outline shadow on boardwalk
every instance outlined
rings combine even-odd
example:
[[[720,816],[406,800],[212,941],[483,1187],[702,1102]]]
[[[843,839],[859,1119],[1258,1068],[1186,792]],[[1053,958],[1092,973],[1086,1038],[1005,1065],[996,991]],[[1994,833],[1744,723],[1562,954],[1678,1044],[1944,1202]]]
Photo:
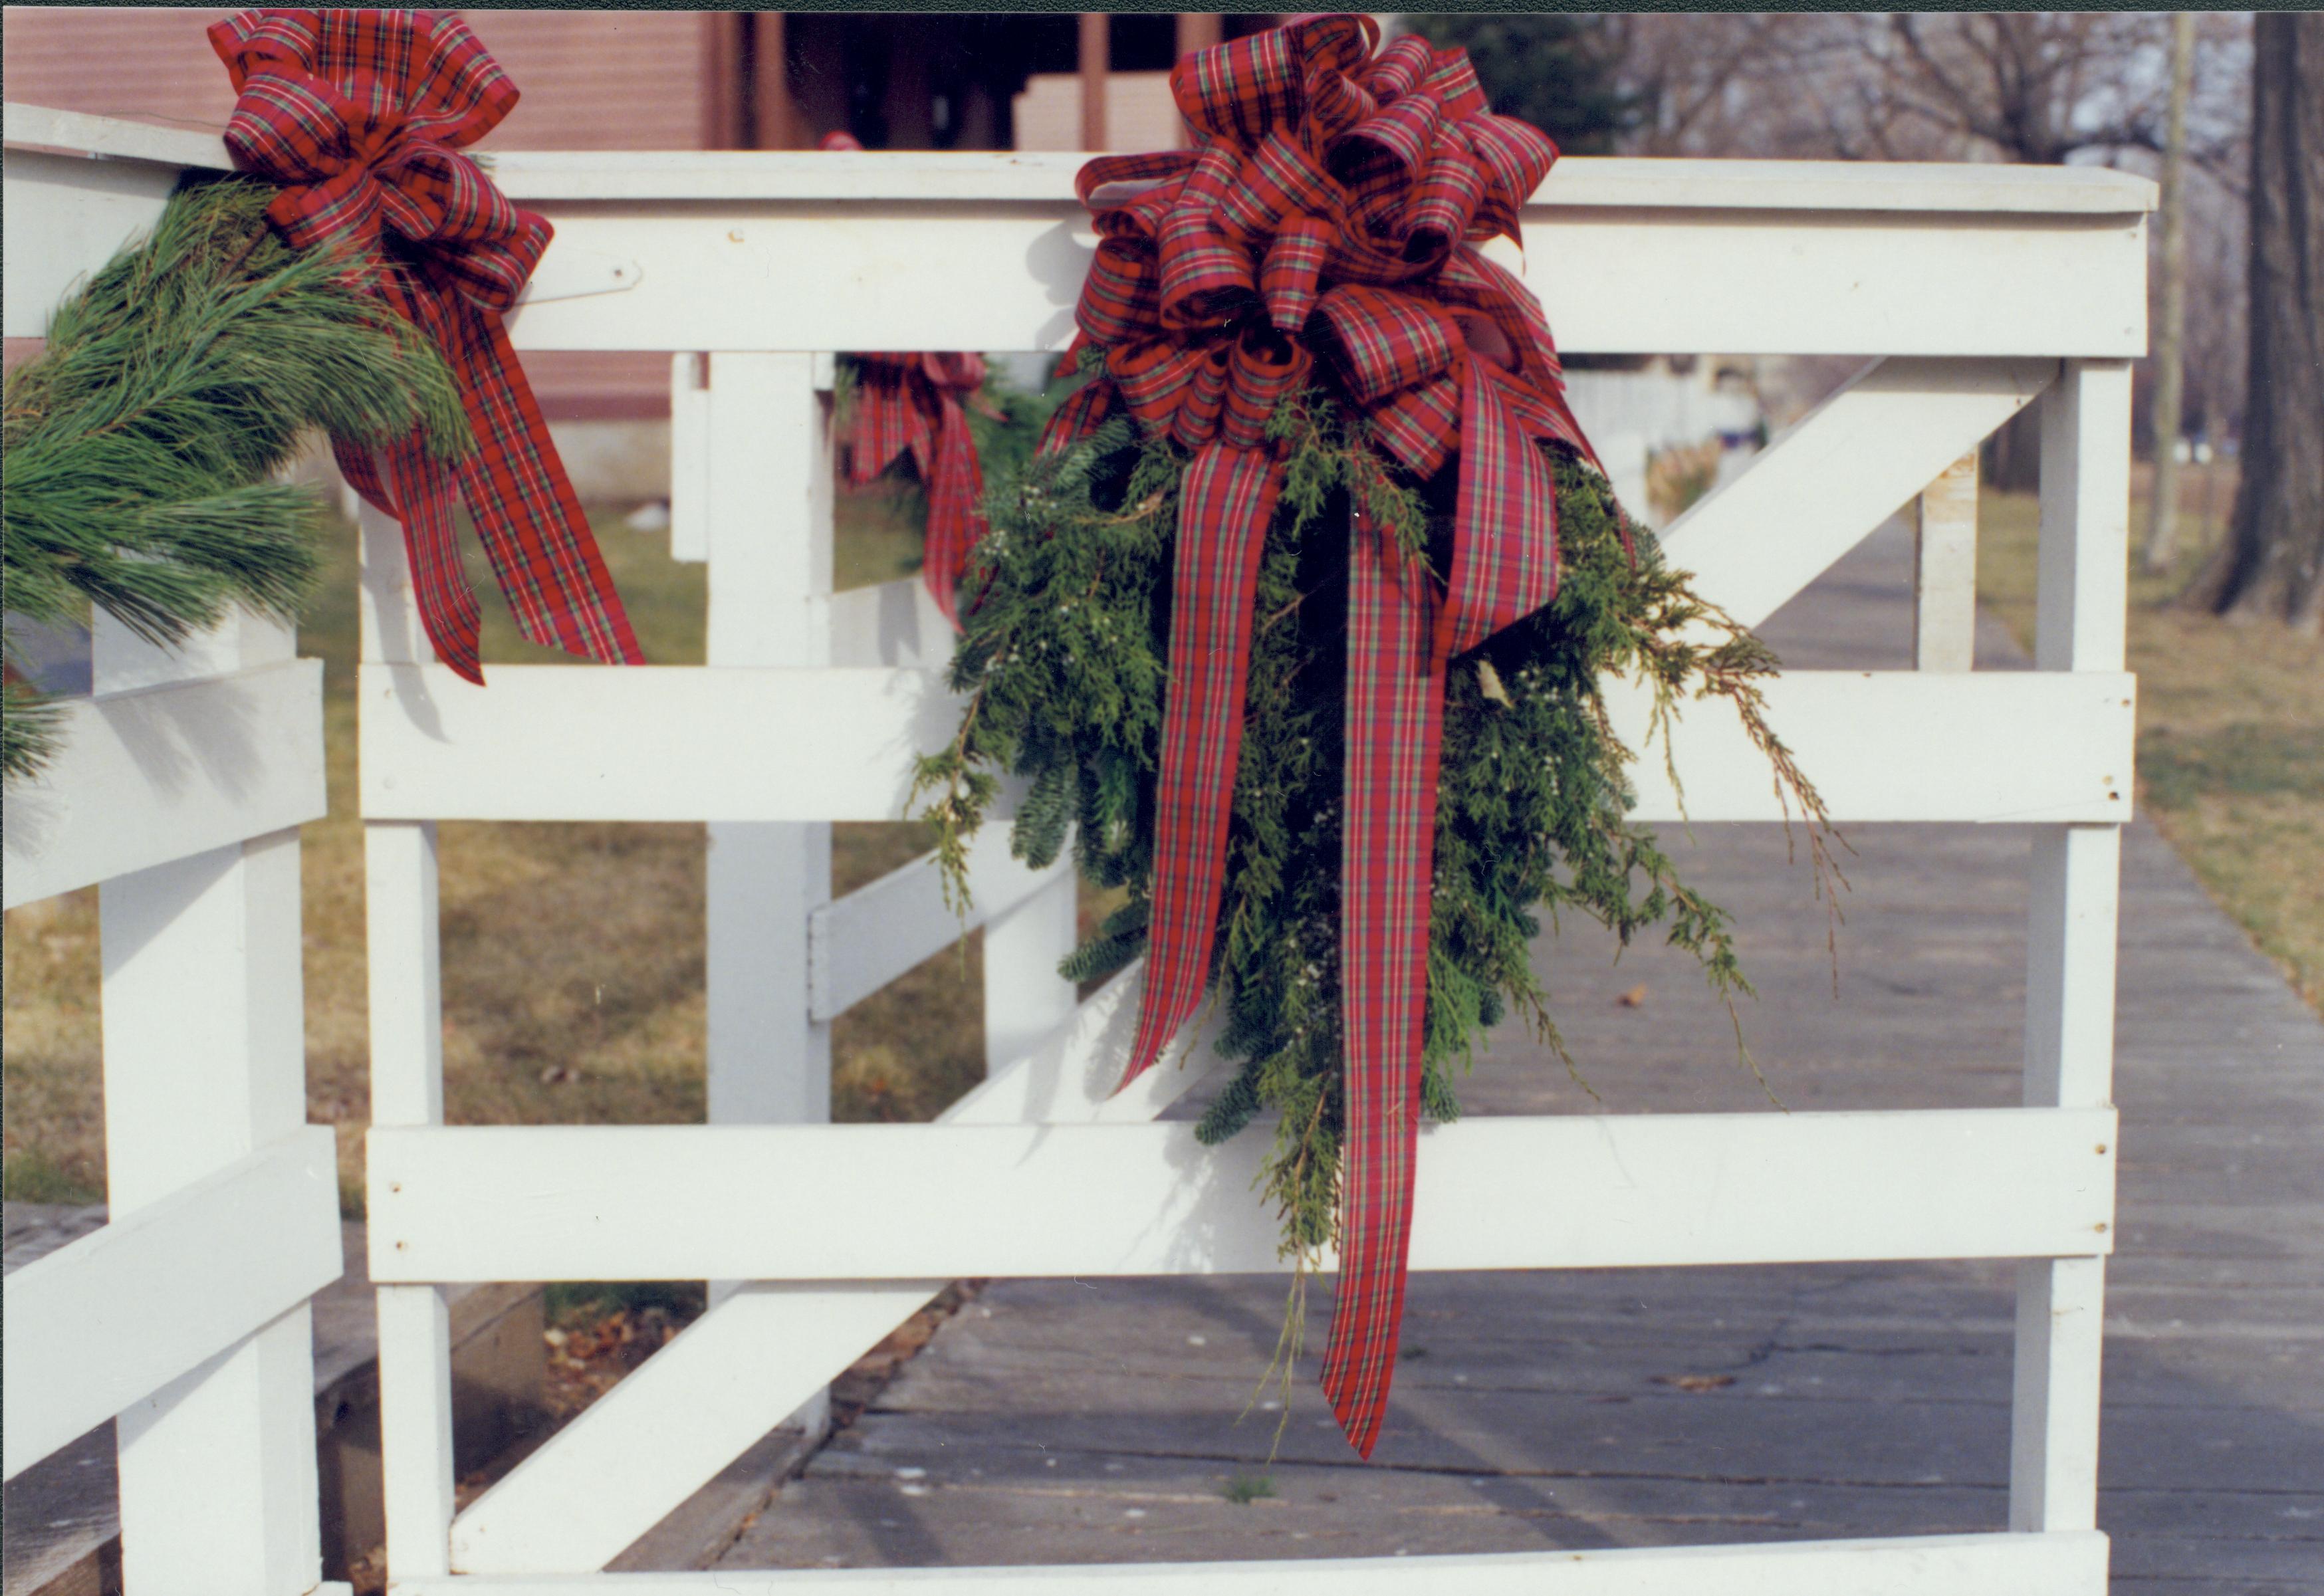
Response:
[[[1241,1411],[1275,1340],[1279,1280],[1005,1281],[973,1302],[725,1553],[725,1568],[1394,1554],[1986,1530],[2006,1527],[2012,1305],[2009,1266],[1960,1264],[1416,1276],[1390,1423],[1372,1466],[1348,1454],[1304,1365],[1268,1497],[1230,1502],[1229,1482],[1259,1475],[1279,1414]],[[2141,1595],[2324,1592],[2324,1029],[2143,823],[2126,844],[2116,1095],[2123,1112],[2119,1252],[2110,1269],[2100,1520],[2115,1538],[2116,1589]],[[1746,1016],[1755,1052],[1786,1102],[1806,1108],[2006,1105],[2018,1099],[2028,838],[2020,827],[1858,827],[1836,1001],[1807,877],[1772,827],[1703,827],[1683,854],[1711,897],[1735,910],[1762,1001]],[[1682,959],[1640,948],[1610,969],[1604,943],[1580,929],[1539,948],[1567,1032],[1609,1112],[1766,1109],[1728,1047],[1724,1018]],[[1897,669],[1906,664],[1908,542],[1892,525],[1776,617],[1767,635],[1795,666]],[[1561,1068],[1510,1030],[1463,1092],[1475,1112],[1595,1112]],[[2024,659],[1987,620],[1979,663],[2006,669]]]

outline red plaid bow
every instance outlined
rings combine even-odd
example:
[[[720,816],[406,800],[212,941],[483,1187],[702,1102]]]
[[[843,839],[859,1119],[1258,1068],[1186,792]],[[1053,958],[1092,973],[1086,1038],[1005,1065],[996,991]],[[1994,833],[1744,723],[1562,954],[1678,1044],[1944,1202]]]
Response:
[[[1443,586],[1402,561],[1357,512],[1351,550],[1342,947],[1346,1084],[1340,1283],[1322,1379],[1350,1443],[1367,1458],[1379,1437],[1400,1327],[1420,1101],[1434,828],[1445,661],[1548,602],[1556,589],[1554,483],[1536,439],[1589,448],[1565,404],[1554,347],[1536,300],[1473,245],[1499,233],[1517,237],[1518,208],[1549,171],[1556,147],[1531,125],[1490,115],[1465,55],[1405,36],[1382,51],[1370,16],[1315,19],[1195,53],[1176,66],[1173,89],[1199,150],[1093,160],[1079,177],[1102,240],[1077,309],[1081,340],[1105,347],[1105,374],[1061,409],[1042,447],[1061,448],[1124,406],[1144,429],[1196,450],[1181,491],[1147,983],[1129,1075],[1143,1071],[1198,1005],[1209,969],[1241,733],[1255,581],[1283,470],[1264,425],[1320,357],[1388,458],[1423,477],[1461,455],[1452,564]],[[1101,189],[1145,184],[1121,199],[1097,200]]]
[[[869,483],[908,450],[927,490],[927,504],[924,579],[947,619],[955,618],[955,593],[969,551],[986,529],[977,505],[982,492],[982,470],[962,401],[996,417],[998,413],[981,395],[987,365],[978,354],[920,354],[856,355],[857,382],[852,423],[844,440],[850,481],[859,486]]]
[[[608,662],[640,662],[641,650],[500,318],[522,290],[553,235],[546,218],[517,208],[460,150],[494,127],[517,103],[518,91],[464,23],[450,15],[398,11],[267,11],[239,13],[208,32],[239,97],[225,141],[237,166],[283,186],[268,214],[295,247],[329,246],[379,259],[367,281],[386,302],[436,342],[452,367],[479,449],[456,465],[434,459],[416,435],[372,456],[335,438],[334,448],[346,479],[371,503],[403,522],[421,618],[439,659],[479,684],[479,603],[462,575],[453,514],[455,492],[466,503],[523,634],[530,641]]]

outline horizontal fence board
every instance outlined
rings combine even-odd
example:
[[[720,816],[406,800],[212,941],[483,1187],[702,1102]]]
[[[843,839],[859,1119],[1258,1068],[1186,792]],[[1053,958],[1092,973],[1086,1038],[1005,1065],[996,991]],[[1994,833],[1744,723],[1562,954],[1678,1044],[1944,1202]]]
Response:
[[[67,154],[80,161],[96,155],[115,161],[226,171],[231,163],[219,134],[10,101],[5,107],[5,136],[12,160],[19,150],[49,150]]]
[[[1457,1591],[1460,1596],[2106,1596],[2108,1537],[2088,1531],[1905,1537],[1766,1544],[1378,1558],[1287,1559],[1230,1563],[1121,1563],[969,1568],[752,1571],[723,1569],[697,1573],[404,1578],[396,1582],[398,1596],[1419,1596]]]
[[[1280,1272],[1276,1222],[1253,1184],[1272,1139],[1262,1131],[1205,1149],[1188,1123],[1062,1127],[982,1126],[380,1128],[369,1134],[371,1268],[376,1281],[691,1278],[842,1279]],[[1421,1142],[1411,1264],[1422,1269],[1536,1268],[2096,1255],[2111,1250],[2113,1111],[2005,1109],[1925,1112],[1481,1118],[1429,1129]]]
[[[1538,210],[1526,231],[1532,276],[1562,348],[1579,354],[1713,349],[1734,354],[2135,356],[2145,350],[2144,217],[1611,208]],[[546,204],[558,238],[509,325],[524,349],[1062,349],[1074,335],[1073,309],[1095,243],[1077,206],[964,198],[960,203],[896,201],[887,208],[835,201],[732,201],[715,206]]]
[[[457,1516],[450,1536],[454,1569],[475,1573],[598,1570],[923,1305],[946,1277],[917,1281],[817,1285],[747,1284],[704,1315]],[[1142,995],[1142,961],[1109,982],[1035,1052],[998,1070],[941,1113],[939,1122],[966,1124],[1131,1122],[1148,1121],[1206,1078],[1219,1061],[1210,1047],[1216,1018],[1193,1026],[1169,1050],[1168,1062],[1116,1091]],[[573,1504],[586,1499],[594,1510],[576,1517]]]
[[[126,1216],[9,1275],[4,1286],[8,1352],[0,1376],[5,1379],[5,1471],[10,1477],[261,1328],[339,1277],[343,1265],[334,1138],[329,1128],[310,1125],[161,1201]]]
[[[1524,212],[1528,249],[1555,267],[1538,284],[1563,347],[1578,351],[2135,355],[2144,353],[2144,218],[2155,192],[2146,180],[2077,169],[2034,171],[1963,165],[1582,159],[1563,161]],[[512,328],[521,347],[620,349],[1059,348],[1072,337],[1071,309],[1093,241],[1072,193],[1074,155],[815,155],[610,152],[494,154],[493,170],[512,196],[545,210],[558,233]],[[45,243],[11,252],[8,334],[35,337],[69,279],[150,218],[178,163],[224,159],[214,139],[11,106],[9,141],[106,151],[104,163],[18,155],[11,160],[9,234]],[[16,175],[36,159],[58,166],[60,180]]]
[[[1044,870],[1035,871],[1010,855],[1009,828],[998,824],[982,828],[968,844],[968,901],[956,908],[945,901],[943,874],[933,853],[922,856],[845,897],[815,909],[810,915],[809,945],[810,1013],[817,1021],[832,1019],[1071,871],[1069,853]]]
[[[40,775],[11,783],[0,821],[5,827],[5,903],[9,908],[318,819],[327,812],[321,712],[322,664],[300,659],[232,674],[62,703],[58,754]]]
[[[359,670],[362,810],[367,819],[884,820],[902,817],[917,754],[945,746],[957,731],[959,704],[933,672],[907,669],[723,669],[684,667],[492,666],[481,689],[440,666],[364,664]]]
[[[1766,682],[1766,716],[1839,822],[2126,822],[2131,814],[2136,678],[2126,674],[2021,672],[1965,673],[1800,671]],[[1647,745],[1651,696],[1628,684],[1609,684],[1605,697],[1616,731],[1640,757],[1632,768],[1641,820],[1772,821],[1785,817],[1766,757],[1751,742],[1738,715],[1723,701],[1692,701],[1680,706],[1670,744],[1680,787],[1672,786],[1659,739]]]
[[[481,690],[438,667],[364,665],[360,670],[363,811],[367,819],[693,820],[887,820],[902,816],[916,753],[943,747],[956,732],[958,705],[936,673],[907,669],[747,670],[683,668],[494,667]],[[2116,674],[1792,672],[1766,685],[1768,717],[1840,821],[2122,822],[2129,817],[2134,678]],[[1673,733],[1687,817],[1702,822],[1783,819],[1766,763],[1727,705],[1685,704]],[[1683,812],[1655,743],[1635,765],[1641,821],[1675,821]],[[1607,695],[1618,728],[1634,749],[1643,748],[1650,703],[1640,690],[1615,682]]]
[[[2035,169],[1960,163],[1591,157],[1563,158],[1525,208],[1525,215],[1570,208],[1627,208],[1964,213],[2129,214],[2153,209],[2158,191],[2152,180],[2095,167]],[[530,203],[661,199],[705,201],[781,198],[861,202],[1026,200],[1073,204],[1074,178],[1086,156],[1070,152],[510,152],[484,157],[497,181],[514,198]]]

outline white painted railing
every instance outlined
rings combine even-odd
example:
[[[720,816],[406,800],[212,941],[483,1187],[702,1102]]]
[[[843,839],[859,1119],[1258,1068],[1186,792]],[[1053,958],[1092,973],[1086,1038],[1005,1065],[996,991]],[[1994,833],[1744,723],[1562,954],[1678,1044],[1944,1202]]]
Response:
[[[1204,1073],[1158,1069],[1111,1096],[1139,987],[1134,969],[1078,1010],[1053,967],[1072,939],[1073,886],[979,846],[991,1078],[930,1127],[828,1128],[829,1019],[954,936],[923,863],[830,902],[828,822],[899,817],[911,756],[949,730],[943,624],[909,584],[832,595],[825,351],[1062,347],[1091,244],[1065,156],[509,155],[494,175],[559,233],[512,331],[521,348],[674,350],[673,552],[710,562],[710,665],[698,670],[497,667],[481,693],[426,660],[395,530],[367,524],[360,695],[373,986],[372,1269],[379,1289],[390,1564],[398,1591],[461,1596],[609,1591],[614,1556],[957,1274],[1192,1273],[1275,1268],[1269,1216],[1248,1195],[1250,1148],[1204,1150],[1154,1118]],[[2044,466],[2038,671],[1968,674],[1959,475],[1923,514],[1919,672],[1792,674],[1769,691],[1771,713],[1841,820],[2031,823],[2037,835],[2023,1109],[1871,1113],[1470,1121],[1428,1132],[1413,1267],[1428,1269],[1978,1257],[2022,1259],[2010,1534],[1770,1546],[1139,1570],[1140,1590],[1474,1591],[2100,1596],[2107,1554],[2094,1527],[2101,1287],[2112,1223],[2111,1007],[2118,828],[2128,815],[2133,681],[2122,673],[2129,372],[2144,344],[2144,181],[2088,170],[1571,160],[1526,212],[1536,276],[1563,346],[1582,351],[1860,354],[1866,370],[1666,533],[1670,554],[1744,623],[1757,624],[2026,403],[2041,401]],[[443,1126],[434,823],[447,817],[710,822],[709,1127],[452,1129]],[[703,1278],[729,1281],[706,1315],[456,1518],[444,1285],[466,1279]],[[124,158],[23,191],[96,253],[135,219],[89,171],[217,161],[212,141],[57,118],[45,137]],[[1766,771],[1720,709],[1698,707],[1674,752],[1694,822],[1774,819]],[[623,1576],[631,1591],[1019,1589],[1028,1571]],[[1645,761],[1642,816],[1672,817],[1677,801]],[[1456,1217],[1485,1207],[1541,1220],[1483,1235]],[[1704,1170],[1765,1169],[1704,1199]],[[1060,1591],[1124,1573],[1044,1570]]]
[[[298,825],[325,814],[320,662],[296,659],[290,629],[244,613],[178,650],[152,649],[100,613],[92,631],[92,695],[64,706],[61,751],[41,777],[11,786],[4,808],[7,908],[97,884],[99,890],[108,1224],[9,1276],[5,1283],[5,1468],[11,1479],[98,1425],[116,1421],[123,1578],[137,1596],[202,1590],[300,1596],[320,1580],[309,1297],[342,1272],[333,1134],[306,1121]],[[175,172],[150,163],[96,164],[18,151],[15,109],[8,115],[6,332],[37,337],[56,296],[31,297],[96,265],[157,209]],[[53,230],[19,205],[36,197],[78,211]]]

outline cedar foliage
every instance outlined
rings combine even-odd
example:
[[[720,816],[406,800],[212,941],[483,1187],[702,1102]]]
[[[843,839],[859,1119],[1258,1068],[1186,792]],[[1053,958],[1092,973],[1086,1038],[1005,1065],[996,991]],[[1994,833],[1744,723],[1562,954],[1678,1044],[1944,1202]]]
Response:
[[[234,604],[287,617],[294,615],[318,571],[322,505],[309,491],[275,479],[311,428],[370,447],[422,429],[436,455],[456,458],[473,445],[451,372],[431,342],[364,291],[361,275],[374,263],[327,251],[293,252],[265,222],[274,188],[244,178],[190,181],[171,198],[149,238],[121,252],[53,315],[42,354],[7,374],[5,393],[5,512],[0,527],[7,610],[37,624],[85,623],[94,604],[150,641],[170,644],[219,621]],[[10,779],[35,770],[53,749],[54,709],[16,676],[12,636],[0,763]]]
[[[1660,728],[1687,697],[1726,698],[1769,761],[1775,784],[1804,817],[1820,894],[1837,882],[1822,803],[1763,717],[1759,685],[1777,666],[1764,644],[1692,591],[1590,466],[1554,449],[1563,574],[1556,600],[1448,666],[1428,974],[1422,1104],[1431,1119],[1458,1117],[1456,1085],[1481,1030],[1514,1012],[1572,1069],[1528,952],[1543,924],[1585,917],[1624,943],[1654,927],[1692,955],[1728,1005],[1752,990],[1735,956],[1729,915],[1686,885],[1650,831],[1629,822],[1632,759],[1607,720],[1599,679],[1612,671],[1652,683]],[[1227,1017],[1220,1050],[1243,1066],[1202,1119],[1200,1136],[1213,1144],[1276,1112],[1265,1185],[1283,1220],[1283,1252],[1303,1264],[1335,1235],[1342,1105],[1339,969],[1346,580],[1352,494],[1404,555],[1442,571],[1448,555],[1455,474],[1423,484],[1392,474],[1323,391],[1313,388],[1277,411],[1270,429],[1286,448],[1286,479],[1259,577],[1243,737],[1210,983]],[[1116,420],[995,487],[963,592],[973,597],[950,676],[969,701],[954,743],[921,761],[916,792],[938,826],[940,859],[964,894],[965,846],[1010,771],[1029,782],[1013,823],[1012,851],[1039,867],[1071,843],[1084,876],[1128,898],[1061,968],[1078,982],[1115,973],[1143,951],[1149,908],[1175,530],[1185,451]]]

